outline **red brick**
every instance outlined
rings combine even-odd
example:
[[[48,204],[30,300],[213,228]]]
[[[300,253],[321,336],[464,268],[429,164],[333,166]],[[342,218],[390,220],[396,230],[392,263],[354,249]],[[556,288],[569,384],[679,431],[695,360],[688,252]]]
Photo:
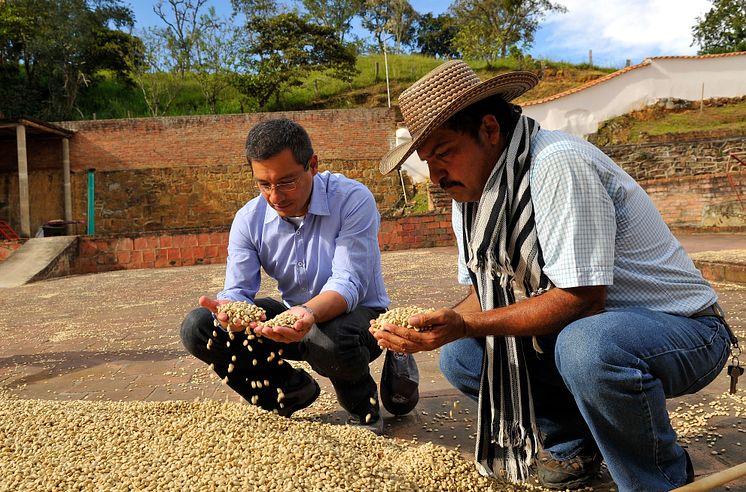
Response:
[[[134,239],[133,249],[138,250],[143,250],[148,249],[148,243],[147,239],[142,237],[139,237]]]
[[[130,238],[121,238],[114,241],[114,251],[129,251],[133,250],[133,240]]]
[[[167,248],[172,246],[173,240],[171,236],[169,235],[163,235],[159,237],[159,246],[163,248]]]
[[[180,258],[181,253],[179,248],[169,248],[166,250],[167,254],[167,258],[169,261]]]
[[[218,247],[216,246],[208,246],[206,247],[205,248],[205,258],[213,258],[218,257]]]

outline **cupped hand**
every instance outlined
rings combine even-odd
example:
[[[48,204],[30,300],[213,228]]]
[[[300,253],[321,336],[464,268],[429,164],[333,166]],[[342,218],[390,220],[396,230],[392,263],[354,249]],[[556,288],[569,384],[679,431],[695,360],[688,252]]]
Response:
[[[297,306],[289,308],[289,312],[296,315],[298,319],[292,327],[286,326],[274,326],[258,325],[253,328],[254,332],[260,335],[281,343],[293,343],[298,342],[306,336],[312,327],[315,321],[313,314],[306,310]]]
[[[462,316],[451,309],[444,308],[431,312],[423,313],[410,317],[408,321],[410,325],[420,328],[425,331],[421,331],[390,324],[385,324],[382,330],[377,330],[371,325],[370,332],[376,339],[379,347],[402,353],[413,353],[433,350],[452,341],[465,336],[466,332],[464,320]]]

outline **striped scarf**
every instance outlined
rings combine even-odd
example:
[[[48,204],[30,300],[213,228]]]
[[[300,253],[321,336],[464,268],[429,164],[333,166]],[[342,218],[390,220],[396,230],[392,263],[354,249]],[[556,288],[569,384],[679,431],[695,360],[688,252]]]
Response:
[[[464,220],[463,229],[466,261],[483,311],[515,303],[512,281],[522,284],[527,296],[539,295],[553,286],[543,271],[543,260],[537,237],[529,186],[530,144],[540,125],[526,116],[520,116],[503,152],[489,177],[479,202],[469,202],[461,204]],[[486,336],[482,367],[479,400],[478,426],[479,430],[476,445],[476,463],[481,474],[506,478],[512,482],[523,481],[528,477],[530,465],[539,447],[539,436],[536,426],[529,380],[522,347],[528,340],[510,336]]]

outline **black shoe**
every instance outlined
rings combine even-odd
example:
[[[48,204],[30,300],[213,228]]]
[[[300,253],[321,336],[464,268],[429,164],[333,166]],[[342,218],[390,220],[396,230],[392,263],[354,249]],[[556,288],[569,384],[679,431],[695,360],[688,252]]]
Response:
[[[368,413],[365,418],[361,418],[355,415],[350,415],[347,421],[348,425],[354,426],[368,430],[379,436],[383,435],[384,427],[383,418],[378,414],[374,415]]]
[[[309,406],[317,399],[320,394],[320,388],[318,384],[306,371],[299,369],[302,381],[300,383],[287,388],[284,393],[285,397],[282,401],[282,406],[277,409],[277,413],[281,416],[285,417],[289,417],[295,412]]]
[[[582,487],[594,479],[598,474],[602,460],[601,454],[597,453],[590,455],[579,455],[573,458],[566,460],[557,460],[551,457],[550,453],[546,451],[541,451],[537,457],[537,469],[539,482],[545,487],[552,489],[576,489]]]
[[[684,448],[684,452],[686,460],[686,480],[685,484],[693,483],[695,476],[692,462],[688,453]]]

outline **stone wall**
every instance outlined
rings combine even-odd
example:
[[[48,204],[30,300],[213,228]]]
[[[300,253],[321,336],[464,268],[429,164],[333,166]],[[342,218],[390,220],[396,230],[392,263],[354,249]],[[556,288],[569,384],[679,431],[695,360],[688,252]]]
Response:
[[[88,222],[88,169],[94,169],[94,190],[95,230],[97,234],[121,234],[150,231],[229,226],[236,210],[257,194],[243,151],[246,135],[249,129],[262,119],[283,116],[296,120],[308,130],[320,160],[320,170],[339,172],[364,183],[373,193],[380,211],[385,215],[399,202],[401,191],[397,175],[381,176],[378,170],[378,161],[383,151],[389,148],[394,137],[395,113],[388,109],[334,110],[298,112],[64,122],[60,124],[77,132],[70,141],[72,216],[84,224]],[[60,141],[29,138],[28,149],[30,209],[32,234],[42,224],[50,220],[64,218]],[[11,205],[0,212],[0,218],[19,231],[17,160],[15,142],[0,142],[0,201]]]
[[[740,165],[734,160],[728,158],[730,153],[746,152],[746,136],[732,138],[666,142],[609,146],[603,147],[602,150],[639,182],[654,179],[663,179],[679,177],[725,173],[733,170],[738,172]]]

